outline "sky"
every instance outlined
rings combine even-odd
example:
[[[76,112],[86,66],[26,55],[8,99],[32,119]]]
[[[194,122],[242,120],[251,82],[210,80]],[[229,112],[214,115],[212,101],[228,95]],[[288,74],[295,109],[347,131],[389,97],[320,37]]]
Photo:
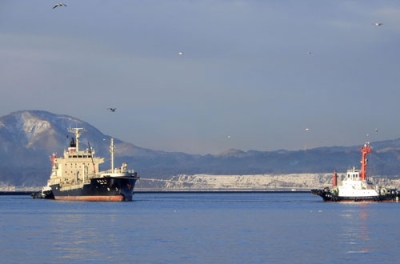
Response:
[[[218,0],[116,0],[112,1],[90,0],[64,0],[66,7],[52,8],[60,0],[0,0],[0,117],[21,110],[42,110],[75,117],[87,122],[106,134],[144,148],[193,154],[218,154],[230,149],[269,151],[281,149],[296,150],[327,146],[346,146],[361,145],[367,142],[400,138],[400,1],[396,0],[342,0],[256,0],[240,1]],[[115,112],[108,111],[109,106],[117,108]],[[375,27],[376,21],[384,24]]]

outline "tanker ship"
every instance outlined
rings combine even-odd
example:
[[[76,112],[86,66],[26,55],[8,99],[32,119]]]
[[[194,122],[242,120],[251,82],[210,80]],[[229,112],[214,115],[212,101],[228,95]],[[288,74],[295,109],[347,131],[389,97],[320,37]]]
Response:
[[[137,172],[127,169],[127,164],[123,163],[121,167],[114,168],[114,147],[113,138],[111,138],[110,148],[111,158],[111,166],[110,170],[104,171],[99,171],[99,165],[104,162],[104,158],[96,157],[95,152],[88,142],[88,148],[84,150],[79,149],[80,135],[84,128],[73,128],[68,130],[76,136],[71,139],[68,149],[64,151],[64,157],[59,157],[55,154],[51,155],[52,169],[51,174],[46,186],[44,186],[40,192],[32,193],[32,198],[79,201],[132,201],[133,192],[136,181],[139,179]]]
[[[361,169],[359,170],[354,167],[348,170],[340,185],[338,185],[338,178],[337,173],[335,170],[332,179],[332,188],[327,187],[323,189],[315,189],[311,190],[312,194],[320,196],[326,202],[399,202],[400,191],[394,188],[388,188],[375,185],[371,180],[367,178],[367,154],[372,152],[369,141],[360,148],[362,154],[361,165]]]

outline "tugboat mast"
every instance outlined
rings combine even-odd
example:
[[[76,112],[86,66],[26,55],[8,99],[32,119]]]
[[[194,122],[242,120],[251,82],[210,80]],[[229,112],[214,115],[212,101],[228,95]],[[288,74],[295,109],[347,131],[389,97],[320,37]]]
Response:
[[[361,149],[360,149],[362,154],[361,165],[361,169],[360,174],[361,180],[366,180],[367,162],[367,154],[372,152],[372,150],[370,147],[370,143],[368,142],[367,141]]]

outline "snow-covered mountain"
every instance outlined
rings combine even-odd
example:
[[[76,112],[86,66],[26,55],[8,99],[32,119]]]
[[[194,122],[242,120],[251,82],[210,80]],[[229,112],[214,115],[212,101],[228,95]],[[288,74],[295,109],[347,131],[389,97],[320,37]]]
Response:
[[[295,151],[282,150],[265,152],[253,150],[249,151],[233,150],[228,150],[218,155],[192,155],[183,153],[156,151],[139,147],[114,138],[115,147],[115,163],[128,162],[128,166],[136,170],[142,178],[168,178],[181,174],[191,175],[196,174],[235,175],[268,174],[317,173],[326,173],[334,170],[343,171],[352,166],[359,166],[360,158],[359,146],[347,147],[327,147]],[[82,127],[88,131],[81,136],[81,146],[87,147],[88,141],[95,150],[97,156],[105,157],[106,161],[101,169],[108,169],[110,164],[108,164],[110,136],[106,135],[88,123],[73,117],[65,115],[59,115],[44,111],[31,110],[14,112],[0,118],[0,182],[18,186],[41,186],[45,184],[49,176],[51,168],[49,157],[54,152],[61,154],[68,145],[69,141],[67,129],[74,127]],[[400,174],[400,139],[370,143],[375,150],[369,155],[369,173],[395,177]]]
[[[109,148],[110,136],[104,134],[90,124],[76,118],[65,115],[59,115],[44,111],[30,110],[32,111],[19,111],[0,118],[0,181],[13,183],[18,185],[22,184],[29,185],[43,185],[49,177],[50,167],[49,156],[53,153],[63,154],[64,149],[68,146],[71,134],[66,129],[76,127],[83,127],[87,132],[81,135],[81,146],[84,148],[90,146],[95,149],[97,156],[109,157]],[[161,154],[158,152],[142,148],[114,139],[116,147],[115,152],[116,157],[130,156],[131,157],[140,156],[153,157]]]

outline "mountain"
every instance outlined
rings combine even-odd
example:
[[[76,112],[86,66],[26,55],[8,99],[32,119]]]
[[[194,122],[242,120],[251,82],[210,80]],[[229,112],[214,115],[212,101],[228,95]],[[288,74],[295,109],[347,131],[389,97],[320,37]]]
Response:
[[[130,168],[134,168],[142,178],[151,178],[164,179],[181,174],[217,174],[234,175],[267,174],[316,173],[332,172],[335,168],[338,171],[344,171],[353,166],[359,167],[361,155],[359,150],[361,146],[341,147],[324,147],[306,150],[290,151],[285,150],[269,151],[258,151],[254,150],[246,151],[231,149],[217,155],[192,155],[179,152],[172,152],[156,151],[139,147],[114,138],[115,148],[115,166],[123,162],[128,162]],[[59,115],[44,111],[31,110],[14,112],[0,118],[0,183],[19,186],[40,186],[45,185],[51,170],[49,156],[55,152],[61,155],[68,144],[72,134],[68,135],[67,128],[78,127],[84,128],[87,132],[81,135],[81,147],[85,148],[89,145],[95,149],[97,156],[105,157],[106,161],[100,169],[107,169],[111,166],[107,161],[109,154],[109,148],[110,136],[103,133],[88,123],[67,115]],[[400,139],[370,143],[374,150],[369,156],[369,173],[394,177],[400,174]]]

